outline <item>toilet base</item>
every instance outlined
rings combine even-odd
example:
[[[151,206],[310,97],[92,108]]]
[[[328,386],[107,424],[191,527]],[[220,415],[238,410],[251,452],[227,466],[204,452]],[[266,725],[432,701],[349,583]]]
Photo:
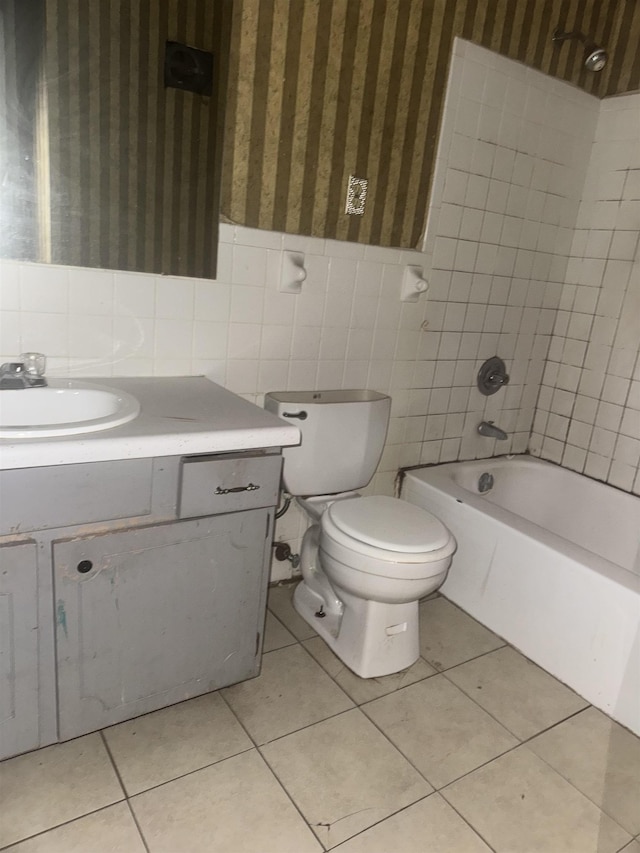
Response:
[[[362,678],[380,677],[401,671],[411,666],[419,658],[419,614],[417,601],[399,604],[391,604],[360,599],[341,589],[335,589],[344,606],[343,614],[327,612],[325,606],[322,610],[327,614],[323,617],[317,616],[325,601],[301,580],[294,593],[293,602],[297,612],[319,635],[339,658],[354,672]]]

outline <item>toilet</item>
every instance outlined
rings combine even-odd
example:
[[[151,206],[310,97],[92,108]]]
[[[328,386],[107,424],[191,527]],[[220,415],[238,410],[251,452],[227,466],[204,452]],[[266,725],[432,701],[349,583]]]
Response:
[[[312,521],[301,542],[301,581],[294,592],[294,607],[350,669],[363,678],[381,677],[411,667],[419,655],[418,601],[441,586],[446,576],[456,545],[454,537],[437,518],[425,510],[401,500],[385,496],[361,496],[357,490],[366,486],[374,475],[382,453],[389,420],[391,400],[388,396],[370,390],[271,392],[265,396],[265,408],[301,428],[301,445],[284,450],[284,486]]]

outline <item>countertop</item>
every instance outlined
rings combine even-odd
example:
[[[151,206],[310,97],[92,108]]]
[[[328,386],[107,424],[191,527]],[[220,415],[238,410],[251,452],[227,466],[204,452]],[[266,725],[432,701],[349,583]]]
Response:
[[[183,377],[121,378],[77,378],[93,385],[125,391],[137,398],[141,407],[140,413],[134,420],[117,427],[97,432],[47,438],[0,439],[0,469],[8,469],[163,456],[226,452],[297,445],[300,441],[300,433],[296,427],[203,377]],[[24,393],[38,393],[36,388]]]

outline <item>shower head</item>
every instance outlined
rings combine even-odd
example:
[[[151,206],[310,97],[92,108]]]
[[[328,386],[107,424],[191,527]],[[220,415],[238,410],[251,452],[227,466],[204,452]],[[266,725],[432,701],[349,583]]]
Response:
[[[594,43],[586,47],[585,54],[584,65],[589,71],[598,72],[603,70],[607,62],[608,56],[606,51],[602,48],[597,47]]]
[[[608,55],[604,49],[599,47],[589,38],[579,31],[565,32],[557,28],[553,33],[552,40],[555,44],[560,44],[566,40],[571,39],[575,39],[582,42],[584,46],[584,65],[586,69],[595,72],[602,71],[607,63]]]

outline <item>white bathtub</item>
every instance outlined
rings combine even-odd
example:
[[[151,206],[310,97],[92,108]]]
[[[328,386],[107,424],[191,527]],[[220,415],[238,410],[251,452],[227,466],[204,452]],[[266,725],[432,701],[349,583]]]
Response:
[[[403,498],[432,512],[448,526],[459,542],[442,593],[600,709],[640,735],[640,499],[564,469],[528,456],[505,458],[445,464],[406,472],[402,489]],[[477,481],[485,471],[494,476],[493,490],[480,495]]]

